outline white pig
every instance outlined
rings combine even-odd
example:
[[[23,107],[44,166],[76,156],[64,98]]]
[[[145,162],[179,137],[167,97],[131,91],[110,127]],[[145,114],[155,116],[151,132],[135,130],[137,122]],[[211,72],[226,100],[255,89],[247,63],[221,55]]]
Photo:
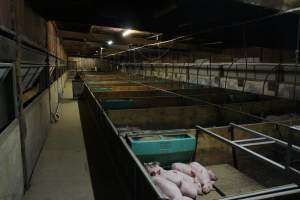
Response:
[[[179,171],[173,170],[168,170],[170,171],[164,170],[161,171],[161,176],[166,179],[170,181],[178,186],[180,185],[182,178],[182,176],[177,172]]]
[[[173,164],[172,165],[172,169],[175,170],[179,171],[192,177],[193,175],[191,166],[183,163],[175,163]]]
[[[162,170],[164,170],[160,167],[158,162],[153,162],[151,163],[144,163],[144,164],[146,171],[151,175],[149,176],[154,176],[162,174],[161,173]]]
[[[217,181],[218,179],[214,172],[211,170],[207,170],[211,180],[213,181]]]
[[[200,164],[196,162],[193,162],[189,164],[191,166],[192,170],[192,174],[194,174],[202,185],[202,189],[203,193],[207,194],[208,193],[213,189],[213,184],[215,183],[211,181],[209,174],[206,168],[201,165]]]
[[[177,186],[177,185],[171,182],[160,176],[154,176],[152,179],[155,185],[159,188],[161,192],[167,196],[168,198],[173,199],[182,197],[182,193],[181,192]]]
[[[194,199],[197,197],[198,192],[197,187],[194,183],[190,183],[188,182],[182,181],[180,187],[180,191],[181,191],[183,195]]]
[[[180,187],[182,181],[189,183],[191,185],[197,189],[197,193],[200,195],[203,194],[202,191],[202,187],[200,183],[201,182],[198,182],[196,178],[191,177],[183,173],[176,170],[172,170],[166,171],[168,170],[162,170],[161,172],[161,176],[166,179],[174,183],[179,187]]]
[[[197,183],[198,182],[196,178],[194,177],[192,177],[186,174],[179,171],[177,171],[175,170],[179,176],[180,176],[182,180],[188,182],[193,183]]]
[[[217,181],[218,178],[217,177],[212,170],[209,170],[207,169],[199,163],[197,162],[192,162],[191,164],[190,162],[190,167],[191,165],[192,169],[198,170],[197,171],[207,170],[208,173],[211,180],[213,181]]]

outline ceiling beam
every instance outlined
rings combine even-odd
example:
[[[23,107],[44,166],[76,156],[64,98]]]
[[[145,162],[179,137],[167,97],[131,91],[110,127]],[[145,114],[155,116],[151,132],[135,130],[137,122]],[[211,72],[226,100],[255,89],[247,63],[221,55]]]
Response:
[[[106,45],[107,40],[113,40],[115,44],[120,45],[127,45],[140,46],[158,43],[159,41],[153,39],[149,40],[144,38],[136,38],[130,37],[124,38],[120,38],[113,35],[107,34],[84,33],[67,31],[66,31],[60,31],[60,34],[64,41],[65,40],[72,40],[90,42],[97,42],[103,44],[101,45]],[[178,42],[175,44],[168,43],[164,44],[161,44],[160,47],[163,48],[170,48],[179,50],[194,49],[194,50],[199,49],[199,45],[195,44],[187,44]]]

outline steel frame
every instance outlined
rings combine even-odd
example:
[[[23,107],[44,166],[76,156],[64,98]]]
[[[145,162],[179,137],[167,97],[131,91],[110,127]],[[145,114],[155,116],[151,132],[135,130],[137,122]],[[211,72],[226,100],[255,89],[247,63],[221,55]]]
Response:
[[[290,140],[287,142],[280,140],[264,134],[236,124],[230,123],[229,127],[229,131],[231,134],[231,139],[228,139],[200,126],[196,126],[197,134],[204,133],[222,142],[232,146],[233,162],[234,167],[238,167],[237,166],[236,150],[240,150],[246,153],[252,157],[258,160],[262,161],[271,166],[289,174],[291,173],[299,177],[300,177],[300,171],[296,169],[291,166],[291,151],[300,152],[300,147],[293,144],[293,131],[294,129],[290,127]],[[253,200],[266,199],[276,197],[289,195],[293,194],[300,193],[300,186],[297,184],[292,184],[288,185],[285,185],[278,187],[271,188],[264,190],[241,195],[221,198],[221,200]],[[275,144],[279,145],[287,150],[285,159],[286,161],[284,165],[266,157],[248,148],[254,146],[268,145],[269,144]],[[245,139],[241,140],[234,140],[234,130],[235,128],[240,130],[251,135],[256,136],[256,138]]]

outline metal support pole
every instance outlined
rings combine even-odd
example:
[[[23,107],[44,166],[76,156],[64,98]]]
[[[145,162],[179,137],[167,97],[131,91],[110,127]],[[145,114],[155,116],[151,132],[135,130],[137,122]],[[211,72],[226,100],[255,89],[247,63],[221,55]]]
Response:
[[[197,68],[197,85],[199,85],[199,72],[200,68]]]
[[[238,169],[237,158],[236,151],[234,147],[232,147],[232,154],[233,164],[234,168]],[[233,141],[235,140],[234,133],[234,128],[235,127],[231,126],[228,128],[229,134],[230,132],[231,140]]]
[[[295,50],[296,58],[296,63],[294,73],[294,89],[293,100],[297,101],[296,100],[296,95],[297,79],[297,71],[299,63],[299,50],[300,46],[299,48],[300,43],[299,45],[300,39],[300,17],[299,15],[298,28],[297,38],[296,43],[297,41],[296,48],[296,52]]]
[[[212,87],[212,69],[211,66],[212,68],[211,62],[212,64],[212,57],[210,54],[209,67],[209,87]]]
[[[294,139],[294,131],[291,129],[289,129],[288,138],[288,142],[286,154],[286,158],[285,162],[287,163],[285,163],[288,174],[290,173],[290,169],[292,156],[292,152]]]
[[[248,59],[247,44],[247,40],[245,26],[244,28],[243,34],[244,48],[244,53],[246,66],[245,73],[245,79],[243,83],[243,90],[242,90],[244,94],[246,84],[248,77]]]
[[[196,155],[198,146],[199,138],[200,131],[197,129],[196,130],[196,136],[195,134],[196,144],[195,149],[193,154],[192,159],[191,161],[195,161],[196,159]]]

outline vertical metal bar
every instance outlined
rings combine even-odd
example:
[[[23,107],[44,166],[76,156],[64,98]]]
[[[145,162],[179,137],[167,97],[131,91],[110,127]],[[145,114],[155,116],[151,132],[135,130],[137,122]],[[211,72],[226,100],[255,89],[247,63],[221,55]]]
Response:
[[[12,87],[13,91],[14,105],[14,116],[17,117],[19,113],[18,97],[17,84],[16,68],[14,65],[11,67],[12,75]]]
[[[132,184],[134,184],[133,189],[134,190],[133,193],[133,200],[137,200],[137,192],[139,192],[137,189],[137,167],[135,163],[134,162],[133,169],[133,179],[134,183]]]
[[[199,85],[199,72],[200,68],[197,68],[197,85]]]
[[[200,140],[198,140],[200,132],[197,128],[196,131],[196,136],[195,134],[196,144],[195,149],[193,153],[192,160],[190,161],[195,161],[196,160],[196,156],[198,145],[198,141]]]
[[[233,146],[232,148],[232,154],[233,164],[234,168],[238,169],[237,159],[236,150]],[[235,139],[234,132],[234,128],[233,126],[229,126],[228,130],[230,134],[231,140],[234,141]]]
[[[243,94],[245,90],[245,86],[248,78],[248,59],[247,44],[247,40],[245,26],[244,29],[243,33],[244,49],[244,53],[246,66],[245,73],[245,79],[243,83]]]
[[[212,57],[210,54],[209,68],[209,82],[210,82],[209,86],[212,87],[212,69],[211,66],[212,68],[211,62],[212,64]]]
[[[296,43],[297,41],[296,48],[296,52],[295,50],[296,58],[296,63],[294,71],[294,89],[293,100],[297,101],[296,100],[296,92],[297,76],[297,71],[299,63],[299,50],[300,34],[300,17],[299,15],[298,28],[297,38]]]
[[[289,169],[291,165],[292,150],[294,138],[294,133],[292,129],[289,129],[288,134],[288,143],[287,147],[285,163],[286,165],[286,169],[289,174],[290,169]]]
[[[165,67],[165,79],[167,79],[168,75],[168,69],[166,65]]]

